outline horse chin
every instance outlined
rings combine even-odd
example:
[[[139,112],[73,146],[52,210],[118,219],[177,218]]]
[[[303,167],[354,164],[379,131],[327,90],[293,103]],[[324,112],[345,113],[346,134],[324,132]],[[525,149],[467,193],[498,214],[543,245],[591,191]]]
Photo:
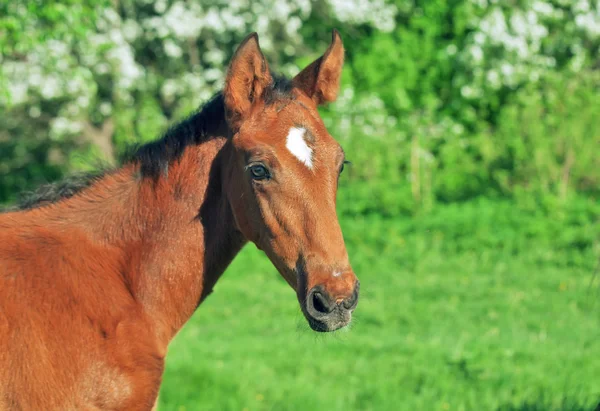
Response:
[[[313,331],[324,333],[336,331],[345,327],[350,324],[350,320],[346,321],[328,322],[318,321],[311,319],[308,320],[309,325]]]
[[[303,308],[304,315],[310,327],[313,331],[322,333],[333,332],[348,326],[351,322],[352,317],[352,313],[349,311],[342,313],[331,318],[315,319],[308,315]]]

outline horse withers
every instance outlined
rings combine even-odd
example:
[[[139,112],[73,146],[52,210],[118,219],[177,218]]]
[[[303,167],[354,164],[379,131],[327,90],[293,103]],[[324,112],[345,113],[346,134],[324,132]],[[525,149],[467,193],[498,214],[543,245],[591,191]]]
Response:
[[[248,36],[233,55],[223,89],[199,111],[168,131],[161,139],[138,148],[121,167],[77,182],[75,190],[47,187],[20,210],[0,214],[0,410],[73,410],[77,409],[150,410],[156,403],[168,344],[206,296],[236,254],[249,240],[264,252],[295,291],[303,314],[315,331],[333,331],[348,324],[358,299],[359,283],[351,268],[335,209],[338,180],[345,161],[344,151],[328,132],[316,107],[336,99],[345,52],[339,34],[334,30],[332,43],[324,54],[290,81],[272,74],[261,51],[256,33]]]

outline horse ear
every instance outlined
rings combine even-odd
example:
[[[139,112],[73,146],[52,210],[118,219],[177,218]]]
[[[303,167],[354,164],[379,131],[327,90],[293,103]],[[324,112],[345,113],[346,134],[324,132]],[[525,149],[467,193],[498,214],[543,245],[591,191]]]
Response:
[[[310,97],[319,105],[336,100],[339,87],[344,58],[344,49],[342,41],[338,31],[334,29],[332,35],[332,42],[324,54],[299,73],[293,80],[294,86],[300,89]]]
[[[233,56],[227,73],[224,90],[224,98],[228,122],[233,128],[238,128],[248,113],[253,103],[262,96],[263,92],[272,81],[272,78],[265,57],[260,49],[257,33],[252,33],[241,43]]]

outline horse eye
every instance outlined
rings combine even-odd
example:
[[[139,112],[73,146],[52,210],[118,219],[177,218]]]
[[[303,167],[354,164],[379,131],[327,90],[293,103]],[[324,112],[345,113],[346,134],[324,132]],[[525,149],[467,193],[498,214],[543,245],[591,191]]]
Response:
[[[339,173],[341,176],[341,174],[344,170],[344,167],[347,163],[348,165],[353,164],[350,161],[346,160],[344,160],[341,166]]]
[[[270,177],[270,173],[267,168],[263,165],[257,164],[259,165],[253,165],[249,167],[252,178],[256,180],[260,180],[269,179]]]

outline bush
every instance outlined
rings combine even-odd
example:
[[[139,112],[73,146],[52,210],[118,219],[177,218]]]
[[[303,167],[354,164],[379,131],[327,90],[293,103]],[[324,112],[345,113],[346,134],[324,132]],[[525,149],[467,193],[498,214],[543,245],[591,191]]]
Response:
[[[487,158],[493,177],[504,192],[518,194],[539,194],[545,196],[554,196],[564,199],[575,191],[597,196],[600,192],[600,157],[597,150],[600,145],[600,123],[597,118],[600,111],[600,73],[596,71],[585,71],[575,75],[549,75],[537,84],[528,86],[519,91],[500,113],[496,138],[498,149]]]
[[[597,100],[600,35],[600,10],[592,0],[520,0],[509,7],[495,0],[344,1],[278,2],[274,9],[269,1],[201,3],[181,0],[130,0],[117,3],[101,2],[56,3],[12,2],[0,7],[0,44],[1,54],[0,86],[0,202],[9,200],[19,191],[72,170],[87,168],[98,157],[111,163],[128,144],[154,138],[171,123],[185,116],[221,86],[226,64],[235,46],[248,31],[259,30],[261,44],[273,66],[290,76],[325,49],[331,27],[340,27],[348,52],[340,101],[321,111],[332,133],[340,139],[353,163],[342,182],[352,186],[339,194],[346,211],[355,215],[370,213],[392,216],[426,211],[440,203],[460,202],[480,197],[518,199],[524,204],[560,204],[577,194],[598,196],[598,156],[593,156],[598,144]]]

